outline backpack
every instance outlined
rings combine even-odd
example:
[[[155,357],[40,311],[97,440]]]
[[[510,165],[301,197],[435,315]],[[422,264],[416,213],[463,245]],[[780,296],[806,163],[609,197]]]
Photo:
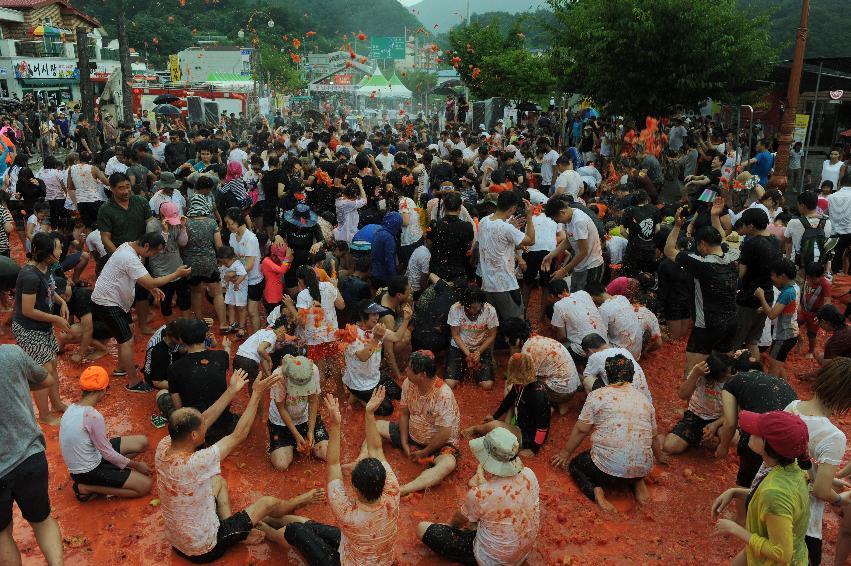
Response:
[[[824,264],[827,260],[825,249],[825,245],[827,238],[825,231],[825,226],[828,219],[824,217],[820,218],[817,226],[813,227],[807,218],[801,217],[799,220],[804,228],[804,231],[801,237],[801,242],[799,251],[797,255],[797,263],[799,267],[805,267],[816,260],[816,248],[819,256],[818,262]]]

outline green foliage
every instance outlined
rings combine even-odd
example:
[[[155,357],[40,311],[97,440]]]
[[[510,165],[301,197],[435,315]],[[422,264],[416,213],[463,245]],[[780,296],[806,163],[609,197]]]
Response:
[[[261,47],[260,52],[261,71],[264,75],[269,77],[269,83],[275,91],[285,93],[294,92],[306,88],[307,84],[298,68],[293,63],[288,52],[284,52],[270,47]]]
[[[828,57],[851,56],[851,47],[848,47],[844,30],[851,28],[851,11],[848,0],[811,0],[810,7],[809,33],[805,57]],[[783,47],[781,58],[790,59],[794,48],[795,32],[800,21],[801,0],[739,0],[743,9],[760,11],[771,10],[772,14],[769,25],[769,29],[772,39]]]
[[[548,96],[555,84],[549,70],[547,56],[533,54],[526,49],[522,36],[518,36],[518,27],[512,27],[503,33],[495,23],[485,26],[475,24],[453,28],[449,34],[451,53],[445,55],[446,62],[454,66],[474,96],[478,98],[503,97],[515,100],[535,100]]]
[[[471,15],[471,23],[486,26],[494,23],[504,35],[513,32],[522,34],[525,47],[529,49],[545,49],[551,44],[546,24],[552,19],[552,11],[540,9],[534,12],[528,12],[517,14],[502,11],[498,12],[488,12]]]
[[[745,89],[754,81],[766,77],[776,59],[777,51],[768,34],[769,17],[739,10],[736,0],[691,0],[686,4],[680,0],[549,0],[556,22],[552,29],[552,68],[563,90],[589,95],[615,112],[640,117],[668,112],[678,107],[692,108],[704,98],[725,99]]]
[[[417,69],[403,72],[399,72],[399,77],[401,81],[407,88],[413,92],[415,97],[422,97],[437,85],[437,77],[435,73]]]

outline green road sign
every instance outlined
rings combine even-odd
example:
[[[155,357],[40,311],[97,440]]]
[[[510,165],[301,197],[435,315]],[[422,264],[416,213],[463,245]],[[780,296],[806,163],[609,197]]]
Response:
[[[369,58],[373,60],[387,59],[400,60],[405,58],[405,37],[372,37],[371,41]]]

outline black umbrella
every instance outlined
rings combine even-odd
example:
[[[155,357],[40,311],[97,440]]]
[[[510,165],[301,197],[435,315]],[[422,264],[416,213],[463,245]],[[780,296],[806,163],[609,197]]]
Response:
[[[179,117],[181,113],[179,109],[175,107],[168,104],[157,105],[153,110],[154,114],[165,116]]]
[[[181,99],[179,97],[172,94],[163,94],[156,97],[153,102],[158,105],[163,104],[171,104]]]
[[[457,96],[458,94],[454,89],[444,83],[431,90],[430,94],[434,95],[443,96]]]
[[[516,110],[521,111],[539,111],[540,107],[533,102],[522,102],[516,105]]]

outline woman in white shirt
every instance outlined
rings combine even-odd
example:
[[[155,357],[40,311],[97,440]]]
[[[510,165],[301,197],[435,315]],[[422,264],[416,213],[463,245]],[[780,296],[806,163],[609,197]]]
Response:
[[[830,151],[829,158],[830,159],[824,160],[821,175],[821,183],[828,180],[832,182],[835,190],[839,188],[839,181],[844,163],[840,159],[840,151],[835,148]]]
[[[260,269],[262,258],[259,242],[255,234],[247,228],[245,216],[239,208],[233,207],[227,210],[224,220],[225,225],[230,232],[229,244],[234,250],[247,271],[248,295],[248,312],[253,330],[261,329],[259,309],[259,305],[262,298],[264,286],[264,278]]]
[[[320,283],[313,267],[304,265],[297,269],[298,286],[300,290],[297,296],[295,305],[298,315],[295,319],[299,327],[299,336],[304,339],[307,346],[307,357],[318,365],[321,373],[325,375],[328,361],[336,358],[340,350],[335,339],[335,333],[338,328],[337,311],[345,309],[345,302],[336,285],[336,279]]]
[[[44,182],[45,188],[45,199],[50,207],[50,218],[52,227],[58,227],[59,218],[67,216],[67,212],[65,208],[66,190],[66,183],[67,175],[59,169],[59,163],[57,159],[51,155],[47,155],[44,159],[43,167],[36,173],[35,177]]]
[[[89,152],[84,151],[79,154],[75,154],[68,159],[73,159],[73,164],[69,167],[66,184],[68,195],[72,202],[76,207],[86,228],[92,228],[96,223],[98,209],[105,200],[103,187],[109,185],[109,181],[99,168],[91,164],[92,156]]]
[[[401,266],[406,266],[413,251],[423,243],[423,233],[421,225],[418,207],[412,197],[414,189],[413,185],[408,185],[403,188],[403,196],[399,199],[398,210],[402,216],[402,231],[400,237],[399,261]]]

